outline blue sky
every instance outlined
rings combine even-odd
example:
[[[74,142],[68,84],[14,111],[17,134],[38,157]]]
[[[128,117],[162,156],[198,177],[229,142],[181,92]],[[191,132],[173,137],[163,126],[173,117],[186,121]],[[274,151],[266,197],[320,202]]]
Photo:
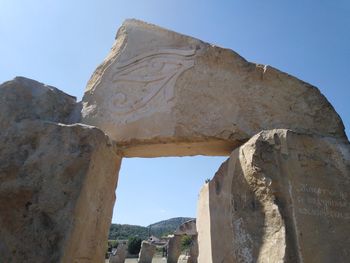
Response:
[[[107,54],[114,40],[115,33],[125,18],[137,18],[234,50],[248,60],[276,67],[318,87],[333,105],[344,121],[348,136],[350,131],[350,86],[350,2],[346,0],[297,0],[293,1],[269,0],[214,1],[179,0],[173,1],[159,0],[129,1],[87,0],[0,0],[0,82],[11,79],[18,75],[28,77],[57,87],[81,100],[86,83],[94,70]],[[192,158],[133,159],[124,160],[117,193],[118,202],[113,221],[146,225],[157,220],[174,216],[194,216],[198,192],[205,179],[211,177],[224,158],[212,158],[196,157]],[[149,193],[165,190],[169,193],[160,201]]]

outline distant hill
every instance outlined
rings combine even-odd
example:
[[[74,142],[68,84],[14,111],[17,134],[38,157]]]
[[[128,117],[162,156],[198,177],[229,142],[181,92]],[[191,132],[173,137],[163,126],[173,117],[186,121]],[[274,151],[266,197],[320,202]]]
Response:
[[[120,224],[111,224],[110,229],[108,240],[126,240],[130,237],[135,237],[135,236],[139,237],[144,240],[145,239],[147,239],[148,235],[148,228],[146,227],[136,225]]]
[[[194,218],[184,217],[175,217],[177,218],[173,218],[166,220],[160,221],[156,223],[154,223],[149,226],[147,226],[151,228],[151,234],[155,236],[160,237],[164,235],[171,234],[176,230],[178,226],[179,226],[183,223],[192,219]]]
[[[173,218],[154,223],[149,226],[145,227],[136,225],[120,224],[111,224],[110,229],[109,235],[109,239],[113,240],[115,239],[122,240],[127,239],[130,237],[138,236],[142,239],[147,239],[149,235],[150,230],[150,234],[155,236],[160,237],[164,235],[170,234],[174,232],[178,226],[187,221],[193,219],[188,217],[176,217],[178,218]]]

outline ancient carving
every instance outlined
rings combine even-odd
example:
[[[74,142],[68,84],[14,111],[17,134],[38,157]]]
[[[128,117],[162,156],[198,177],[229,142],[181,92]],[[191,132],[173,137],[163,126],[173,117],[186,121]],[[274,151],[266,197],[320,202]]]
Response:
[[[346,209],[348,205],[347,199],[348,193],[325,188],[322,188],[305,184],[300,184],[299,188],[295,189],[298,195],[297,198],[298,213],[305,215],[320,217],[336,218],[343,219],[350,219],[350,212],[344,212],[343,209]]]
[[[159,50],[142,54],[125,61],[112,64],[110,71],[108,81],[108,85],[111,90],[111,105],[113,108],[113,113],[119,115],[120,121],[129,121],[133,119],[134,114],[147,111],[147,105],[151,104],[153,100],[157,97],[165,104],[173,99],[174,95],[174,87],[177,77],[186,70],[194,66],[194,58],[195,50],[171,49],[161,49]]]
[[[281,128],[291,129],[296,131],[343,138],[345,134],[341,120],[330,104],[316,88],[272,67],[258,65],[247,61],[236,53],[204,42],[139,21],[127,20],[118,32],[113,48],[104,61],[96,70],[89,82],[83,99],[82,118],[81,122],[98,127],[120,144],[125,155],[131,157],[156,157],[174,155],[229,155],[235,147],[262,130]]]
[[[76,103],[74,98],[54,88],[28,79],[18,78],[0,85],[0,225],[0,262],[41,262],[82,263],[103,262],[105,255],[106,238],[111,216],[118,171],[122,156],[136,157],[175,156],[200,154],[213,155],[227,155],[238,146],[212,179],[205,184],[200,194],[197,221],[183,223],[169,242],[168,263],[179,262],[181,234],[192,235],[192,245],[186,263],[204,263],[238,263],[257,262],[310,263],[349,262],[350,203],[350,146],[341,120],[333,108],[317,89],[289,75],[269,67],[250,63],[235,53],[198,40],[136,21],[127,21],[119,31],[116,42],[107,58],[92,76],[82,103]],[[155,244],[143,240],[138,263],[151,263],[156,249]],[[123,262],[127,247],[118,247]],[[117,142],[110,140],[106,134]]]

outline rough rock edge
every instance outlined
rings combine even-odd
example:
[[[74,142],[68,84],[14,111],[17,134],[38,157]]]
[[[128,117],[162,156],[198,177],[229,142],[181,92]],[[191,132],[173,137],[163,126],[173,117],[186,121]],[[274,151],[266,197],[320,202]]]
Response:
[[[341,118],[332,105],[318,88],[287,73],[270,66],[258,63],[250,62],[231,49],[225,48],[208,43],[196,38],[189,36],[149,23],[135,19],[126,19],[118,30],[115,38],[116,40],[107,56],[94,72],[89,80],[84,93],[83,101],[83,105],[89,103],[84,101],[84,97],[94,93],[94,89],[99,83],[101,75],[103,75],[104,71],[117,59],[122,52],[127,42],[128,33],[132,28],[136,27],[176,34],[185,38],[197,41],[202,44],[204,48],[202,52],[203,52],[207,49],[212,48],[221,52],[228,52],[233,58],[236,63],[242,64],[250,70],[254,71],[258,74],[260,74],[262,79],[267,77],[278,78],[282,78],[286,77],[293,81],[294,81],[308,89],[310,92],[317,93],[314,95],[319,97],[323,105],[335,113],[337,117],[337,124],[339,130],[327,135],[331,136],[348,139],[345,131],[345,127]],[[147,140],[130,142],[126,142],[125,145],[131,146],[142,144],[154,144],[159,143],[159,140]],[[251,136],[249,136],[241,141],[249,140]],[[284,127],[275,127],[279,129]],[[326,135],[321,133],[317,135]],[[203,140],[204,143],[207,140]]]

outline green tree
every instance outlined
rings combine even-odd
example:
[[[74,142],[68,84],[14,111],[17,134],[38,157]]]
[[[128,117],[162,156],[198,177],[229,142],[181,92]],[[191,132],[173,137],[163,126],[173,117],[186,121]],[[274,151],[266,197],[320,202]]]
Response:
[[[141,242],[142,242],[141,238],[137,237],[131,237],[130,239],[129,237],[128,244],[128,252],[131,254],[138,254],[140,252],[141,246]]]
[[[181,239],[181,246],[182,250],[185,250],[189,249],[192,243],[192,237],[190,236],[184,235]]]

